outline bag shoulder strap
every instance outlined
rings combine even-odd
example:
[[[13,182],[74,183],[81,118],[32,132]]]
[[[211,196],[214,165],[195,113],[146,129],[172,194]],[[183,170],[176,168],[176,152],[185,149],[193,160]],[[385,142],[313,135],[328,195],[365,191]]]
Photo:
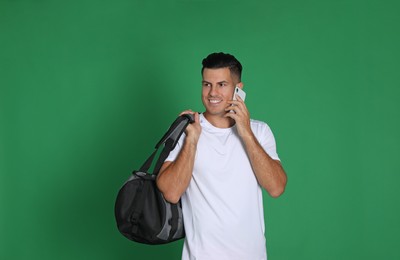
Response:
[[[174,149],[179,139],[185,130],[188,125],[189,124],[194,122],[194,117],[190,114],[185,114],[178,117],[171,125],[167,131],[156,145],[155,147],[155,151],[152,153],[141,167],[139,171],[142,172],[147,172],[150,168],[156,154],[161,145],[164,144],[164,147],[157,161],[153,171],[153,174],[157,175],[164,161],[168,156],[170,152]]]
[[[154,148],[158,149],[160,145],[164,143],[169,139],[173,141],[172,146],[171,148],[174,149],[181,135],[184,131],[186,129],[187,125],[194,122],[194,118],[192,114],[185,114],[181,116],[180,116],[175,120],[167,131]]]

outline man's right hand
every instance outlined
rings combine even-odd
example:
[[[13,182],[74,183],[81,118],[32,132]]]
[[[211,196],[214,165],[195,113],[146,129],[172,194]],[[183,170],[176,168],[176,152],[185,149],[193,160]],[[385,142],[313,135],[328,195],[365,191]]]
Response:
[[[186,142],[189,142],[193,144],[197,145],[197,143],[201,133],[201,129],[199,117],[199,113],[191,110],[186,110],[179,114],[182,115],[186,114],[190,114],[194,115],[194,121],[193,123],[188,125],[185,131],[186,137]]]

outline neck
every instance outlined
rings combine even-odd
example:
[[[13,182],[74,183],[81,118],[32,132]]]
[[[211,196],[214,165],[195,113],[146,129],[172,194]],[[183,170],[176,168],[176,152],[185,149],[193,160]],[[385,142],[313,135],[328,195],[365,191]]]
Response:
[[[204,116],[210,124],[211,123],[214,127],[221,128],[229,128],[235,125],[235,121],[233,119],[226,117],[223,116],[225,115],[213,115],[209,113],[207,111],[203,113]]]

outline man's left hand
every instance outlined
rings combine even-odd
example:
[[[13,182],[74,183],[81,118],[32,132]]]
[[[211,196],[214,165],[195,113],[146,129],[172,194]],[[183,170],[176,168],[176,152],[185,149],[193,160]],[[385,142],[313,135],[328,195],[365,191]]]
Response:
[[[252,135],[252,133],[250,125],[250,115],[248,110],[245,104],[241,98],[239,97],[241,96],[236,95],[237,100],[228,101],[227,103],[231,105],[224,110],[228,112],[224,116],[227,117],[231,118],[235,121],[239,136],[244,137],[250,135]]]

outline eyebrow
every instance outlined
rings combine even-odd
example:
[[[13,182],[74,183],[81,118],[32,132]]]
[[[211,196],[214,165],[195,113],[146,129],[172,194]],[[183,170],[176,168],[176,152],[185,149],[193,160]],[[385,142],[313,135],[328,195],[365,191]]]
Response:
[[[217,84],[226,83],[230,83],[228,81],[225,80],[217,82]],[[204,80],[202,80],[202,83],[207,83],[211,84],[212,83]]]

